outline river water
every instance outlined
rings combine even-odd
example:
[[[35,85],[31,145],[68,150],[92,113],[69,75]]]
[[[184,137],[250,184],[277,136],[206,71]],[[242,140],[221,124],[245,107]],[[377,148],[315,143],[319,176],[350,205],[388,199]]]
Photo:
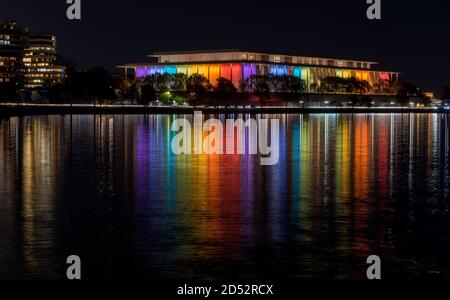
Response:
[[[387,279],[432,278],[450,279],[449,145],[450,129],[448,116],[437,114],[319,114],[315,115],[267,115],[258,117],[280,120],[280,155],[278,165],[262,166],[257,155],[174,155],[169,147],[175,134],[170,127],[174,119],[192,116],[156,115],[85,115],[12,117],[0,120],[0,278],[65,279],[68,255],[80,255],[84,278],[207,279],[365,279],[368,255],[379,255],[382,261],[382,276]]]

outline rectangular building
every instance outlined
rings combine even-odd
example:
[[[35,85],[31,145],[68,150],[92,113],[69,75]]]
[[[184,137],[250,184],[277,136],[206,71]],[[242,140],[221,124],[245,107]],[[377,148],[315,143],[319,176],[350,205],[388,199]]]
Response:
[[[0,83],[9,83],[20,84],[23,82],[25,70],[23,62],[24,50],[27,44],[28,36],[28,29],[13,21],[0,21]]]
[[[161,52],[148,55],[158,61],[154,63],[130,64],[119,67],[125,69],[125,74],[132,70],[136,79],[155,74],[169,74],[182,73],[189,76],[196,73],[204,75],[212,84],[216,83],[217,78],[221,77],[232,81],[235,87],[239,88],[240,82],[254,75],[292,76],[301,78],[305,83],[307,92],[315,92],[320,85],[323,78],[328,77],[355,78],[369,82],[374,92],[384,90],[382,88],[399,79],[399,72],[380,71],[372,68],[378,63],[367,61],[284,55],[254,52],[248,52],[237,50],[217,50],[219,51],[171,52]]]

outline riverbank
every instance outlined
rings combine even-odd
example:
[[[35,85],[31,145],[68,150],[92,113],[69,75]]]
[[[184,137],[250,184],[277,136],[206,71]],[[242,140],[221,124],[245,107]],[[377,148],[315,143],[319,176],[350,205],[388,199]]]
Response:
[[[283,107],[279,106],[261,107],[203,107],[181,106],[151,106],[147,107],[134,105],[128,105],[124,106],[118,105],[106,105],[102,106],[84,105],[67,105],[23,104],[21,105],[0,105],[0,116],[50,115],[81,114],[192,114],[196,111],[200,111],[205,114],[220,114],[235,113],[258,114],[309,114],[332,113],[449,113],[449,110],[428,107],[424,108],[376,107],[371,108],[359,107],[305,107]]]

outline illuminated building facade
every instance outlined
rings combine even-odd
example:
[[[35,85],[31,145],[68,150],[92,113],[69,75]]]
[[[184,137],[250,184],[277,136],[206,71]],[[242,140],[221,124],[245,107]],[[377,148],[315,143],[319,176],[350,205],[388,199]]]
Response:
[[[27,41],[27,29],[13,21],[0,21],[0,83],[5,83],[15,81],[22,81],[25,71],[23,63],[23,56]]]
[[[305,83],[308,92],[314,92],[321,83],[322,78],[328,77],[355,78],[369,82],[372,87],[383,87],[394,81],[398,80],[399,72],[378,71],[373,69],[377,62],[340,59],[332,59],[312,57],[269,54],[236,50],[225,50],[223,51],[197,52],[166,52],[156,53],[149,56],[156,59],[157,63],[139,64],[129,64],[118,67],[124,69],[126,75],[131,69],[134,73],[135,78],[140,78],[154,74],[169,74],[182,73],[189,76],[193,74],[203,74],[213,85],[220,76],[229,80],[238,88],[241,81],[246,79],[253,75],[293,76],[301,78]]]
[[[56,37],[51,35],[43,34],[29,34],[28,46],[25,50],[23,61],[26,68],[25,83],[25,88],[38,88],[47,85],[51,85],[61,83],[64,78],[64,67],[58,66],[55,65],[56,59]]]
[[[0,21],[0,83],[14,82],[18,85],[28,88],[39,88],[44,86],[62,82],[64,78],[64,67],[56,66],[56,40],[55,36],[44,34],[33,34],[29,33],[28,29],[14,21]]]

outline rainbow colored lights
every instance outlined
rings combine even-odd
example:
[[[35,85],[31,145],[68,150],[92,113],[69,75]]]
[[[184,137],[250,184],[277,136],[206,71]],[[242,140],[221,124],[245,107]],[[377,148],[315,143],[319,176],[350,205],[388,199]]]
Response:
[[[372,85],[384,80],[393,80],[393,74],[388,72],[351,70],[347,69],[340,69],[317,67],[291,66],[283,65],[270,65],[242,63],[232,63],[228,64],[208,64],[176,65],[158,65],[140,66],[134,67],[136,73],[136,77],[139,78],[156,74],[172,74],[181,73],[190,76],[194,74],[200,74],[207,78],[214,85],[220,77],[228,79],[237,87],[239,86],[241,81],[255,75],[286,76],[293,76],[303,79],[306,83],[308,90],[312,83],[320,83],[321,79],[328,77],[355,78],[367,81]]]

